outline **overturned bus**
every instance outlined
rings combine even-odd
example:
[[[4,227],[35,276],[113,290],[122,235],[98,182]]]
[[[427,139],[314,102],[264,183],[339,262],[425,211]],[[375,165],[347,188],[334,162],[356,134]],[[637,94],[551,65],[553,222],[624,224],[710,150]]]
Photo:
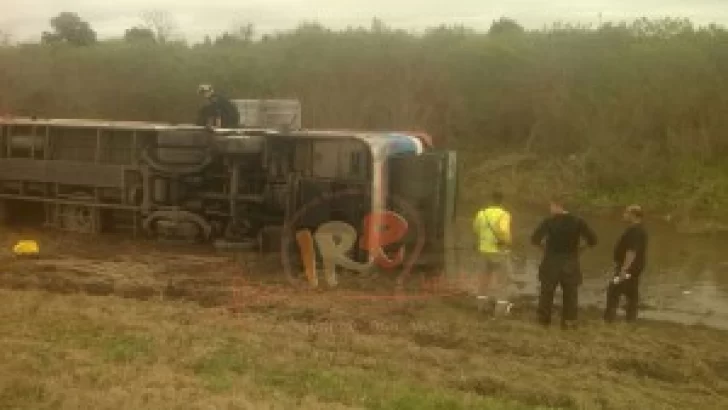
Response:
[[[435,150],[427,136],[393,132],[292,130],[288,132],[262,128],[214,129],[185,125],[169,125],[139,122],[13,118],[0,120],[0,217],[4,223],[33,223],[73,232],[99,234],[108,232],[201,242],[223,241],[249,244],[263,250],[279,250],[291,242],[305,243],[307,231],[315,238],[317,228],[323,224],[352,227],[360,244],[346,250],[354,262],[372,259],[372,250],[382,249],[381,261],[396,259],[389,250],[395,242],[422,255],[435,255],[432,261],[417,257],[423,263],[440,265],[454,215],[457,166],[454,152]]]

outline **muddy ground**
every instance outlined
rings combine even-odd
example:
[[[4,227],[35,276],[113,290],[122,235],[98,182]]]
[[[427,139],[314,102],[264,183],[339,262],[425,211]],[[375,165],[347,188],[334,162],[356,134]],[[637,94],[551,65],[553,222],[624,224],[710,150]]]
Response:
[[[217,248],[213,246],[196,246],[104,235],[99,237],[43,230],[5,230],[0,231],[0,288],[43,290],[61,294],[80,293],[97,296],[112,295],[141,300],[173,300],[192,301],[203,307],[231,308],[254,305],[265,305],[294,295],[301,300],[317,300],[325,293],[328,299],[358,299],[374,301],[403,300],[394,296],[396,281],[395,276],[343,272],[338,276],[339,284],[337,289],[329,289],[320,273],[320,289],[312,290],[307,286],[301,273],[286,274],[283,269],[280,254],[261,254],[257,252]],[[414,274],[405,282],[406,300],[427,298],[428,285],[422,283],[423,276]],[[41,254],[31,257],[18,257],[12,253],[12,245],[23,239],[37,240]]]

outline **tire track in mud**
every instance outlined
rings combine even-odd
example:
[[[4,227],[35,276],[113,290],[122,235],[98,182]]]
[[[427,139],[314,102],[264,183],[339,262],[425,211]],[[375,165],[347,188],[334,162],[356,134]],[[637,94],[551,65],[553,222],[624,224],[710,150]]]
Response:
[[[389,278],[364,275],[342,275],[338,289],[311,290],[303,283],[293,285],[282,271],[280,255],[261,256],[255,252],[235,250],[218,250],[200,246],[179,245],[104,236],[88,236],[48,231],[32,231],[14,232],[0,228],[0,288],[20,290],[41,290],[61,294],[81,293],[96,296],[115,296],[140,300],[183,301],[196,303],[203,307],[218,307],[236,311],[242,308],[264,309],[286,305],[309,305],[324,306],[338,301],[355,299],[357,305],[396,305],[397,301],[388,302],[395,285]],[[40,255],[36,258],[16,257],[11,251],[14,244],[20,239],[34,239],[39,243]],[[361,301],[352,295],[365,297]]]
[[[180,245],[104,237],[94,237],[45,231],[23,232],[11,232],[0,230],[0,288],[15,290],[40,290],[58,294],[85,294],[93,296],[115,296],[144,301],[148,300],[193,302],[204,308],[223,308],[234,311],[246,308],[261,310],[292,305],[327,305],[336,301],[340,292],[328,290],[324,293],[292,285],[281,269],[279,255],[262,256],[252,251],[217,250],[199,246]],[[40,253],[39,257],[17,257],[10,251],[17,240],[33,238],[39,243]]]
[[[244,274],[240,254],[223,254],[198,247],[167,245],[111,238],[87,237],[78,235],[38,232],[24,233],[0,230],[0,288],[20,290],[41,290],[61,294],[82,293],[95,296],[116,296],[141,300],[177,300],[194,302],[204,307],[222,306],[230,302],[233,279]],[[40,244],[40,255],[36,257],[17,257],[10,252],[16,240],[34,238]]]
[[[184,257],[155,268],[143,263],[89,260],[74,258],[62,259],[18,260],[2,261],[0,275],[0,287],[12,289],[35,289],[64,294],[73,293],[83,293],[96,296],[112,295],[142,300],[158,299],[194,301],[205,307],[223,305],[228,301],[230,293],[230,262],[211,259],[208,263],[185,263]]]

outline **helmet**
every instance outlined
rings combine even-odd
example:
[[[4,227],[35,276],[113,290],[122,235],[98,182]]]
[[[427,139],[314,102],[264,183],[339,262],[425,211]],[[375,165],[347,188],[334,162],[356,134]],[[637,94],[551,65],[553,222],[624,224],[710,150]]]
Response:
[[[208,84],[202,84],[198,86],[198,94],[204,94],[210,92],[214,91],[213,90],[212,86]]]

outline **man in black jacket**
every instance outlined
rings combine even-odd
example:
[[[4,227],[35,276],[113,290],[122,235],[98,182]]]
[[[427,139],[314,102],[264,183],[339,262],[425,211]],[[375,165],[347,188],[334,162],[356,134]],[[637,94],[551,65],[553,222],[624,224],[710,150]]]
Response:
[[[627,303],[626,310],[626,320],[630,322],[635,321],[637,317],[639,298],[639,278],[646,265],[646,256],[648,236],[643,224],[643,211],[639,205],[630,205],[625,209],[624,218],[629,225],[615,245],[614,254],[615,271],[614,276],[607,289],[607,304],[604,315],[605,322],[612,322],[616,317],[620,297],[624,295]]]
[[[582,248],[581,239],[585,239],[588,247],[594,247],[597,242],[596,235],[583,219],[570,213],[564,209],[563,201],[559,198],[553,198],[550,203],[551,216],[542,221],[531,237],[532,244],[543,249],[544,253],[539,269],[540,292],[538,310],[538,317],[540,324],[549,325],[551,321],[554,294],[557,286],[561,286],[563,299],[561,320],[562,328],[571,328],[575,327],[578,312],[578,288],[582,282],[582,275],[579,258],[579,253]]]
[[[223,96],[218,94],[210,85],[200,85],[198,88],[198,93],[207,99],[207,104],[201,108],[198,114],[198,119],[195,125],[227,128],[238,128],[240,125],[240,117],[237,107],[229,100]]]

